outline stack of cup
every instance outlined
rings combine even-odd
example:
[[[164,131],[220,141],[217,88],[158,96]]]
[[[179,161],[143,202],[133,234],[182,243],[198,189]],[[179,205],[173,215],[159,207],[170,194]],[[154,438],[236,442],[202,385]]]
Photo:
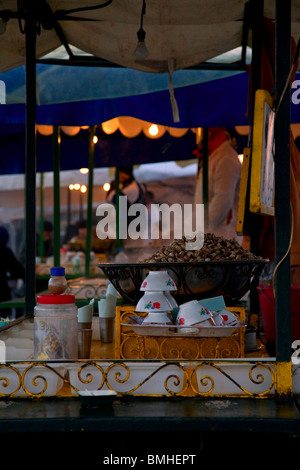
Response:
[[[106,293],[106,296],[101,298],[98,303],[99,324],[100,328],[100,338],[101,342],[106,343],[113,342],[114,336],[115,310],[116,312],[116,300],[117,292],[113,285],[109,283]]]
[[[78,359],[86,359],[90,358],[90,354],[92,337],[92,324],[94,303],[94,299],[92,299],[89,304],[78,309]]]
[[[150,271],[142,283],[140,291],[144,292],[143,296],[141,297],[136,306],[136,312],[147,312],[148,314],[144,319],[142,325],[155,324],[169,324],[171,319],[168,313],[178,306],[175,298],[171,295],[171,291],[175,291],[177,288],[175,283],[169,275],[167,271]]]

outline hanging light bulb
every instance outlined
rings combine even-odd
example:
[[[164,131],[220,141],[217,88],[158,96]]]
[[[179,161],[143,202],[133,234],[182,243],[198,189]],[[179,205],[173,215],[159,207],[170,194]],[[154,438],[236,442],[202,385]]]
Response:
[[[140,29],[137,34],[138,38],[138,42],[137,46],[135,50],[135,58],[138,60],[145,60],[148,56],[149,53],[145,44],[145,33],[143,29]]]
[[[1,17],[0,20],[0,35],[1,35],[5,34],[7,26],[8,21],[9,19],[8,15],[4,15],[4,17]]]
[[[145,44],[145,38],[146,34],[144,30],[143,29],[143,17],[145,13],[146,7],[146,5],[145,0],[143,0],[143,3],[141,15],[141,19],[140,28],[137,33],[138,41],[138,43],[134,53],[137,60],[145,60],[148,56],[149,53],[147,48]]]

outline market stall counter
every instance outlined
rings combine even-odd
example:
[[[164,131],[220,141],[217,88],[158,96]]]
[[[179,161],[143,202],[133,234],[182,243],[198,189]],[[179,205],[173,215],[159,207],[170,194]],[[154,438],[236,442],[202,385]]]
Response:
[[[93,280],[93,294],[89,291],[91,279],[78,279],[68,283],[66,292],[59,294],[45,294],[38,297],[37,309],[46,303],[48,308],[39,310],[39,315],[24,318],[1,327],[0,336],[7,357],[2,357],[0,389],[0,429],[10,412],[9,425],[11,431],[22,422],[18,429],[30,430],[37,422],[41,430],[77,431],[81,430],[136,431],[143,422],[143,430],[151,432],[160,424],[160,429],[192,429],[205,432],[213,429],[226,430],[234,423],[237,429],[247,430],[260,422],[261,430],[274,429],[298,432],[299,418],[294,396],[282,388],[282,378],[286,378],[275,359],[262,354],[258,357],[245,353],[245,307],[237,304],[265,264],[265,260],[248,258],[236,260],[156,263],[113,265],[99,265],[106,277]],[[70,298],[73,325],[76,311],[78,334],[73,343],[78,342],[78,354],[69,355],[66,341],[71,331],[64,319],[65,314],[59,317],[59,328],[53,324],[53,319],[57,320],[57,308],[62,309],[66,299]],[[46,336],[37,353],[34,347],[37,332]],[[113,336],[103,331],[104,319],[113,325]],[[81,349],[80,335],[91,339],[90,347]],[[83,306],[76,305],[76,300],[84,298]],[[289,382],[284,384],[289,392],[292,388]],[[278,400],[282,394],[286,400]]]
[[[37,361],[30,359],[1,362],[0,432],[10,433],[41,432],[70,432],[121,433],[133,433],[172,432],[220,433],[225,432],[268,432],[300,436],[300,417],[296,394],[282,401],[275,391],[275,359],[246,353],[246,357],[238,359],[174,360],[124,360],[115,358],[115,341],[108,343],[100,342],[99,317],[94,315],[92,322],[93,334],[90,358],[72,361],[60,360]],[[33,317],[16,320],[14,327],[2,327],[1,335],[14,330],[15,337],[21,343],[20,337],[32,338]],[[99,403],[97,393],[102,393],[103,401]],[[110,402],[105,401],[109,391]]]

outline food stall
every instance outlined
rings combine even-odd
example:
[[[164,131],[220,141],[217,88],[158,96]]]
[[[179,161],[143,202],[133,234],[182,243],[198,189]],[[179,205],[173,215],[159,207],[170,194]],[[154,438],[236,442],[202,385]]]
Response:
[[[16,426],[21,426],[22,430],[30,428],[33,415],[37,420],[41,430],[77,431],[81,430],[140,431],[141,423],[144,431],[154,431],[159,421],[163,430],[182,430],[207,431],[228,429],[228,422],[234,421],[236,430],[245,431],[254,426],[260,426],[260,430],[284,431],[298,433],[299,417],[296,405],[292,398],[293,392],[289,321],[285,313],[289,310],[289,265],[283,264],[278,272],[277,307],[277,324],[284,333],[277,336],[277,354],[276,358],[245,357],[243,349],[245,312],[243,306],[235,305],[250,288],[250,283],[259,273],[265,260],[249,259],[215,261],[203,259],[196,262],[197,273],[193,272],[193,262],[177,261],[174,265],[169,261],[168,267],[178,269],[174,283],[180,294],[187,294],[188,301],[195,300],[193,296],[195,287],[197,301],[200,296],[194,281],[200,281],[201,300],[209,298],[222,301],[229,295],[230,299],[225,306],[229,312],[236,316],[233,334],[238,335],[239,354],[233,353],[230,358],[231,346],[225,348],[229,356],[219,355],[221,341],[209,347],[210,353],[204,359],[198,356],[184,357],[185,347],[176,349],[177,358],[147,357],[148,347],[142,337],[165,336],[136,333],[141,325],[132,323],[132,318],[139,301],[137,297],[146,278],[146,271],[141,276],[138,266],[119,265],[114,267],[117,274],[107,268],[106,275],[122,298],[129,294],[124,287],[129,283],[129,292],[134,298],[127,298],[127,305],[121,305],[116,293],[110,295],[115,302],[117,326],[115,340],[119,341],[118,358],[107,357],[109,348],[104,352],[91,349],[90,357],[84,359],[61,357],[7,362],[1,365],[1,372],[9,375],[2,378],[3,396],[9,399],[16,397],[40,398],[47,397],[46,401],[31,401],[21,413],[21,404],[17,399],[9,409],[1,410],[0,426],[2,430],[16,431]],[[35,100],[34,59],[35,17],[27,12],[26,47],[27,61],[27,121],[27,155],[34,155]],[[288,26],[290,19],[288,8],[277,3],[276,22],[279,16],[286,18],[285,28],[278,28],[276,34],[283,51],[277,49],[277,60],[289,49],[290,35]],[[20,330],[27,331],[30,341],[34,328],[31,316],[36,306],[34,287],[29,281],[26,294],[26,318],[17,325]],[[34,225],[34,215],[29,213],[35,198],[27,192],[27,271],[28,279],[34,279],[33,247],[30,242],[30,225]],[[284,102],[289,100],[288,96],[283,99],[275,130],[276,152],[278,147],[285,154],[286,135],[282,129],[289,129],[289,113],[283,114]],[[283,233],[287,226],[288,203],[281,197],[275,201],[277,212],[276,222]],[[128,334],[128,329],[143,339],[124,356],[124,342],[122,338]],[[27,158],[27,188],[35,188],[35,175],[34,162]],[[220,396],[227,407],[227,422],[219,418],[220,409],[218,405]],[[282,85],[288,75],[290,64],[278,72],[277,82]],[[167,337],[181,333],[182,325],[175,323],[169,328]],[[187,333],[199,342],[208,337],[200,334],[198,327]],[[98,305],[99,315],[84,323],[96,323],[96,328],[85,328],[97,332],[101,312]],[[3,326],[1,334],[14,335],[17,329]],[[275,174],[281,171],[286,162],[279,159]],[[211,409],[205,408],[203,398],[210,398]],[[94,307],[92,303],[83,307],[87,314]],[[221,334],[208,338],[212,340],[223,338]],[[184,272],[185,267],[187,272],[191,271],[191,282]],[[224,402],[225,398],[235,397],[235,401]],[[208,327],[211,332],[219,326],[213,325]],[[50,400],[53,396],[62,398],[57,401]],[[155,345],[161,349],[163,340]],[[68,417],[63,405],[67,403]],[[280,97],[282,87],[276,90]],[[284,241],[277,238],[278,246]],[[105,402],[113,406],[102,407]],[[265,419],[261,419],[262,407]],[[156,269],[159,261],[153,262]],[[223,331],[229,326],[222,325]],[[100,268],[105,272],[103,263]],[[187,400],[175,400],[180,397]],[[125,397],[133,400],[124,401]],[[137,355],[133,358],[134,349]]]

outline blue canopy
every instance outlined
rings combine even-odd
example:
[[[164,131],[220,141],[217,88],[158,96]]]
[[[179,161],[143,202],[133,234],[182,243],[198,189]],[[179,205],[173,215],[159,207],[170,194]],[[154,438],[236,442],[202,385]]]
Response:
[[[182,70],[174,72],[172,79],[175,96],[179,110],[180,122],[174,123],[170,99],[168,73],[157,74],[122,68],[60,66],[37,64],[37,75],[39,104],[37,108],[37,123],[57,125],[95,125],[119,116],[130,116],[167,126],[191,128],[195,127],[248,125],[247,112],[248,74],[244,72],[233,71],[193,70]],[[25,123],[25,67],[19,67],[0,74],[0,79],[5,83],[6,93],[6,105],[0,106],[0,123]]]
[[[178,106],[180,122],[174,123],[170,99],[169,80],[168,74],[155,74],[124,68],[61,66],[37,64],[38,99],[37,112],[37,124],[68,126],[97,125],[118,116],[131,116],[147,121],[171,127],[193,128],[198,127],[248,125],[247,106],[248,76],[246,72],[226,71],[181,70],[174,72],[172,79],[175,97]],[[102,135],[95,147],[95,166],[100,167],[186,159],[192,158],[192,152],[195,148],[195,134],[191,131],[181,138],[173,137],[167,133],[159,139],[149,139],[142,133],[134,139],[127,139],[118,132],[110,136]],[[23,173],[25,169],[25,67],[22,66],[0,74],[0,79],[5,84],[6,96],[6,104],[0,105],[0,174]],[[78,136],[71,137],[63,136],[61,144],[61,169],[72,169],[88,165],[88,132],[81,131]],[[52,167],[52,137],[37,136],[37,171],[50,171]]]

